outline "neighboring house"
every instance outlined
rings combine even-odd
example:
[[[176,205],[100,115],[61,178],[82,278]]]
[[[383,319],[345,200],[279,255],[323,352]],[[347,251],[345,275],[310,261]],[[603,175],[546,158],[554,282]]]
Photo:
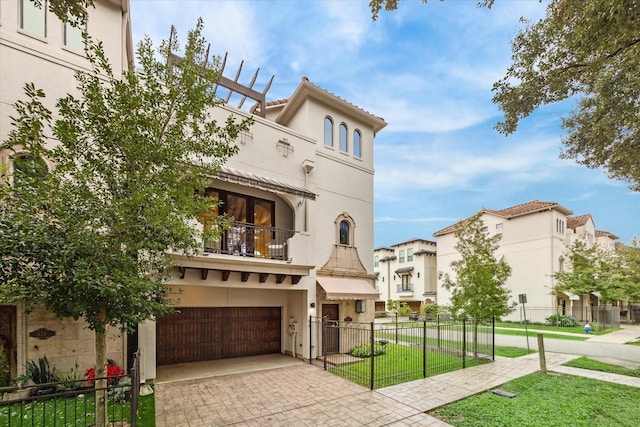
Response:
[[[108,356],[125,365],[136,348],[141,350],[143,379],[156,379],[156,368],[162,365],[272,353],[286,353],[305,358],[317,355],[311,348],[321,348],[320,336],[309,337],[311,317],[327,316],[331,320],[372,321],[378,292],[374,287],[373,252],[373,141],[386,122],[312,83],[305,76],[288,100],[265,102],[266,88],[262,93],[224,77],[219,83],[218,93],[222,98],[228,90],[252,100],[249,110],[227,104],[213,110],[212,115],[222,123],[230,115],[245,117],[253,115],[256,123],[236,140],[240,152],[228,161],[204,191],[224,202],[219,209],[235,219],[219,241],[203,242],[202,252],[193,258],[173,253],[178,268],[167,285],[180,292],[176,313],[138,326],[136,333],[124,337],[115,332],[109,335]],[[25,13],[21,13],[21,1],[0,1],[1,113],[1,137],[7,138],[12,103],[22,97],[21,86],[32,81],[45,90],[52,100],[74,90],[73,70],[87,66],[81,50],[64,44],[64,25],[48,11],[45,28],[38,33],[15,24],[39,14],[24,0]],[[11,336],[15,372],[28,360],[46,355],[61,372],[69,369],[78,360],[82,369],[93,365],[93,335],[82,323],[59,319],[40,309],[25,317],[19,307],[0,306],[3,332]],[[115,70],[124,68],[131,58],[131,36],[127,1],[97,1],[96,9],[90,11],[87,33],[104,42]],[[28,336],[35,330],[55,331],[55,336],[42,340]],[[13,161],[3,152],[2,163],[11,166]],[[347,351],[337,338],[335,351]]]
[[[42,1],[44,8],[37,8],[30,0],[1,0],[0,5],[0,141],[6,140],[10,130],[14,102],[25,97],[23,88],[26,83],[32,82],[47,93],[46,106],[53,110],[55,101],[68,93],[76,93],[74,71],[88,68],[89,64],[84,55],[84,44],[80,30],[65,24],[48,10],[48,1]],[[26,315],[20,307],[0,305],[0,335],[7,339],[13,377],[22,370],[27,360],[36,359],[45,355],[60,372],[68,371],[76,361],[85,369],[94,364],[94,334],[81,323],[68,319],[59,320],[53,314],[37,309]],[[106,55],[116,71],[126,69],[133,57],[128,0],[98,0],[90,11],[86,29],[90,36],[103,41]],[[125,350],[123,339],[112,333],[108,340],[108,357],[123,363]],[[18,153],[0,152],[0,167],[11,173],[15,158],[31,155],[16,148]]]
[[[572,211],[555,202],[546,202],[537,200],[500,210],[495,210],[483,208],[480,212],[488,235],[502,234],[500,245],[495,258],[511,266],[513,272],[505,284],[511,291],[512,301],[519,303],[519,294],[527,294],[527,306],[533,309],[551,308],[560,313],[574,316],[581,320],[586,307],[599,305],[599,295],[595,293],[583,295],[574,295],[567,292],[554,295],[552,290],[556,284],[553,275],[565,268],[564,261],[568,249],[576,239],[582,238],[591,244],[598,244],[613,251],[617,237],[609,232],[596,230],[592,215],[571,216]],[[464,224],[464,220],[433,233],[438,245],[437,262],[438,270],[455,276],[450,266],[451,262],[460,258],[455,248],[457,240],[454,235],[455,231]],[[452,293],[443,287],[440,279],[438,285],[438,304],[447,305]],[[513,320],[521,318],[519,309],[508,318]]]
[[[438,302],[437,291],[436,242],[416,238],[387,247],[381,247],[374,250],[374,270],[376,274],[376,288],[380,293],[380,298],[376,303],[376,311],[387,311],[386,302],[390,299],[401,303],[406,302],[412,311],[420,311],[421,306],[425,304],[433,304]]]

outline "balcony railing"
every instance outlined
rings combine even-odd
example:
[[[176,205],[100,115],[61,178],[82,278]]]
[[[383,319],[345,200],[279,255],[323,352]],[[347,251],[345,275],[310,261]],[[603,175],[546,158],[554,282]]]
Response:
[[[413,292],[414,288],[413,283],[408,283],[410,284],[398,284],[397,287],[397,293],[409,292]]]
[[[223,233],[218,240],[205,241],[205,252],[270,259],[285,260],[289,259],[287,244],[287,240],[295,234],[293,230],[271,227],[262,226],[243,222],[232,221],[230,228]]]

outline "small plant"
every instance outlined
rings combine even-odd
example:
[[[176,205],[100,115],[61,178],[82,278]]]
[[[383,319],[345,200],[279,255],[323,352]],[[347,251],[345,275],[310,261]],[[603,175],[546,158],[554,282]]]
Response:
[[[407,302],[401,302],[400,305],[399,309],[398,307],[398,312],[400,316],[406,316],[409,314],[410,308]]]
[[[350,355],[362,358],[371,357],[371,344],[367,344],[355,347],[350,351]],[[375,356],[383,354],[386,354],[386,347],[378,343],[374,343],[374,348],[373,355]]]
[[[559,314],[555,314],[550,316],[545,319],[551,326],[564,327],[573,327],[578,326],[578,321],[573,317]]]
[[[117,384],[120,379],[126,372],[121,368],[113,361],[109,359],[107,366],[107,381],[108,385],[113,385]],[[85,375],[88,385],[92,386],[95,382],[96,377],[95,376],[95,366],[86,370]]]
[[[69,373],[59,374],[57,376],[60,383],[60,387],[67,390],[72,390],[78,388],[84,380],[78,376],[78,370],[79,366],[77,360],[74,366]]]
[[[128,401],[130,395],[131,385],[131,377],[122,377],[118,383],[111,393],[112,396],[115,402],[124,402]]]
[[[29,360],[26,365],[27,374],[34,384],[43,384],[57,382],[57,376],[55,372],[55,368],[52,368],[46,356],[38,359],[37,364],[34,360]]]
[[[438,315],[440,312],[440,307],[436,304],[428,304],[423,307],[423,310],[425,317],[426,320],[436,320]]]

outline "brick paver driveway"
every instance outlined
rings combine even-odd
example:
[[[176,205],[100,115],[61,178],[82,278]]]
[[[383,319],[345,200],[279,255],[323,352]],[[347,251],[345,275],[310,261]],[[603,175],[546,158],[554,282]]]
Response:
[[[448,425],[409,406],[315,367],[306,364],[274,369],[177,382],[156,384],[156,418],[158,427],[231,426],[387,426],[444,426]]]

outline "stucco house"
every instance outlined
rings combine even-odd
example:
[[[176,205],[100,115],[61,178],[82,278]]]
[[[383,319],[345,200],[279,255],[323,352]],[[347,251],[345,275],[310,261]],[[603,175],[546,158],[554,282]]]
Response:
[[[380,297],[376,304],[376,311],[382,312],[387,310],[386,303],[389,299],[407,304],[411,311],[420,311],[421,305],[438,303],[437,292],[436,242],[423,239],[416,238],[387,247],[379,247],[374,250],[374,269],[376,276],[376,287],[380,292]]]
[[[590,214],[573,216],[573,211],[555,202],[535,200],[499,210],[483,208],[480,212],[488,235],[500,234],[502,236],[496,258],[512,266],[512,273],[505,285],[511,290],[512,301],[519,303],[519,294],[526,294],[527,305],[532,310],[552,310],[582,319],[585,307],[598,305],[599,297],[596,293],[581,295],[566,293],[553,294],[552,290],[556,284],[553,275],[565,268],[563,258],[575,239],[584,239],[591,244],[598,244],[605,248],[613,250],[618,237],[609,232],[596,230],[594,221]],[[438,270],[453,275],[450,263],[460,257],[455,248],[457,240],[453,234],[463,224],[464,220],[433,233],[437,241],[437,260]],[[452,294],[442,286],[442,281],[438,280],[438,303],[446,306]],[[517,310],[507,319],[520,321],[521,311]]]
[[[201,254],[191,257],[173,253],[177,268],[167,286],[181,290],[174,314],[141,324],[133,335],[110,334],[108,356],[125,364],[136,349],[141,351],[142,377],[148,381],[156,379],[158,367],[171,364],[282,352],[305,358],[312,357],[312,347],[319,348],[318,342],[310,343],[309,328],[310,317],[325,316],[335,320],[372,321],[378,292],[374,287],[373,252],[373,144],[376,134],[387,125],[384,120],[325,90],[303,77],[288,99],[266,102],[267,87],[261,92],[225,78],[218,83],[221,98],[229,90],[248,96],[250,103],[233,106],[228,103],[211,112],[217,120],[223,121],[230,115],[255,118],[254,125],[236,140],[240,152],[226,163],[204,191],[224,201],[219,210],[235,219],[219,241],[203,242]],[[74,89],[73,70],[85,66],[82,55],[64,45],[63,24],[47,11],[46,34],[34,35],[19,26],[22,2],[0,2],[1,109],[1,136],[6,138],[10,105],[20,97],[23,83],[33,81],[50,93],[52,99]],[[6,334],[12,334],[15,369],[20,370],[26,361],[46,355],[62,372],[78,360],[83,367],[93,361],[93,335],[81,323],[59,320],[42,310],[24,316],[20,307],[0,306],[0,314],[9,320]],[[127,1],[97,1],[96,10],[91,10],[87,30],[92,36],[105,41],[115,69],[124,68],[131,57],[131,36]],[[32,338],[30,332],[43,328],[57,333],[48,339]],[[10,166],[12,159],[4,152],[2,162]]]

